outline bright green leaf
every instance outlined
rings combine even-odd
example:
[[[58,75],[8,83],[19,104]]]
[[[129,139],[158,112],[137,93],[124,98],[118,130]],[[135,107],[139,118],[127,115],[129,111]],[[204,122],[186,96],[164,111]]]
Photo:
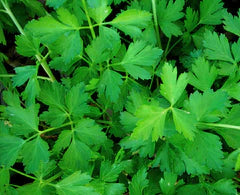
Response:
[[[161,78],[163,83],[160,87],[160,93],[170,102],[172,106],[176,103],[182,94],[188,82],[187,75],[186,73],[181,74],[177,80],[177,68],[173,68],[170,64],[166,63],[165,63],[162,69]]]
[[[161,189],[164,194],[172,195],[175,194],[176,188],[180,185],[184,184],[184,181],[183,180],[177,181],[177,175],[172,173],[166,172],[164,172],[164,178],[161,178],[159,182]]]
[[[26,35],[20,35],[16,36],[16,43],[17,47],[16,48],[17,52],[23,56],[30,57],[37,55],[39,52],[40,43],[39,40],[33,37]]]
[[[126,35],[130,35],[132,37],[140,37],[142,33],[142,29],[146,28],[151,20],[151,13],[150,13],[146,11],[134,9],[130,9],[126,11],[124,11],[111,21],[110,24],[124,32]]]
[[[147,42],[142,41],[138,41],[130,44],[126,53],[121,63],[128,73],[134,77],[136,79],[140,78],[143,79],[150,79],[151,77],[150,73],[143,67],[155,67],[163,51],[159,49],[151,46],[146,43]]]
[[[185,138],[190,139],[188,140],[192,140],[194,139],[194,135],[197,130],[196,127],[196,122],[193,116],[188,112],[175,108],[173,108],[172,111],[174,123],[178,132],[183,134]]]
[[[67,114],[58,108],[53,107],[49,107],[48,111],[43,112],[40,116],[40,120],[44,121],[48,124],[50,124],[50,126],[55,127],[55,126],[59,126],[64,123],[67,118]]]
[[[224,34],[220,34],[220,36],[218,36],[216,32],[206,31],[204,35],[204,42],[203,44],[205,48],[205,50],[204,52],[208,59],[213,60],[220,60],[229,62],[234,63],[235,61],[231,53],[230,46],[228,40]]]
[[[240,36],[240,9],[238,12],[238,17],[236,16],[234,16],[230,13],[226,12],[224,15],[224,20],[223,22],[225,26],[224,25],[224,29],[238,36]]]
[[[230,127],[232,126],[239,127],[240,125],[239,115],[240,113],[240,107],[237,103],[237,105],[233,106],[229,114],[224,119],[220,121],[220,124],[223,124],[223,127],[224,127],[224,124],[228,125],[230,125],[230,126],[225,128],[220,128],[222,127],[217,128],[216,132],[220,135],[222,136],[229,146],[235,149],[240,147],[240,133],[239,129],[235,129]]]
[[[37,71],[36,66],[25,66],[23,67],[16,67],[15,69],[16,75],[12,78],[13,82],[13,84],[16,88],[17,85],[18,87],[22,85],[33,76],[36,75]]]
[[[207,90],[211,88],[218,74],[218,73],[217,69],[212,64],[211,68],[209,62],[204,59],[203,57],[200,57],[196,59],[195,62],[192,67],[192,72],[189,73],[189,84],[193,85],[193,86],[202,91],[203,91]]]
[[[106,184],[105,185],[104,194],[102,195],[120,195],[124,194],[124,193],[126,190],[126,188],[124,184],[120,183],[108,183]]]
[[[97,22],[99,24],[103,22],[107,16],[111,13],[112,10],[110,6],[108,6],[108,0],[88,0],[87,3],[88,1],[89,9],[89,13],[90,17],[92,17],[96,23]]]
[[[223,117],[227,111],[227,107],[229,104],[228,98],[227,94],[223,91],[219,90],[215,92],[211,91],[213,90],[209,90],[201,94],[197,91],[192,94],[191,95],[188,102],[187,100],[185,103],[185,107],[192,113],[196,115],[197,121],[208,122],[215,122],[221,119],[219,117]]]
[[[160,107],[154,106],[142,105],[136,112],[136,117],[139,119],[136,125],[136,127],[133,131],[133,134],[131,135],[132,139],[140,139],[147,140],[151,136],[153,141],[156,141],[164,135],[163,131],[164,127],[165,120],[168,109],[164,109]]]
[[[178,36],[182,34],[181,28],[174,22],[176,22],[184,16],[184,13],[182,12],[184,4],[185,3],[184,0],[177,0],[173,2],[173,0],[169,0],[168,4],[166,0],[160,0],[158,5],[157,8],[158,20],[160,27],[164,34],[168,37],[174,36]]]

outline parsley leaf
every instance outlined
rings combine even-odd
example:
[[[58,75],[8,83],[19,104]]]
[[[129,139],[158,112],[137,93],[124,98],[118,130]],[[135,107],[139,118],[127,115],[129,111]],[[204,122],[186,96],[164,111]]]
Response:
[[[181,74],[177,80],[177,69],[172,67],[170,64],[166,63],[165,63],[162,69],[161,78],[163,83],[160,87],[160,92],[171,104],[172,107],[178,100],[182,94],[188,82],[187,75],[186,73]]]
[[[134,38],[136,37],[140,37],[142,33],[142,31],[141,30],[147,27],[149,22],[151,21],[151,13],[150,13],[146,11],[134,9],[130,9],[126,11],[124,11],[111,21],[110,24],[124,32],[125,34],[129,35]]]
[[[36,75],[37,70],[36,67],[37,66],[25,66],[23,67],[16,67],[15,69],[16,75],[12,78],[13,82],[13,85],[16,86],[20,86],[22,85],[33,76]]]
[[[20,138],[14,136],[6,135],[1,135],[0,140],[0,165],[4,165],[8,167],[12,166],[15,162],[18,156],[18,154],[20,150],[25,142]]]
[[[64,155],[59,165],[62,169],[65,169],[70,171],[87,170],[89,162],[88,164],[88,162],[90,159],[92,155],[92,152],[88,146],[82,142],[75,138],[73,138],[71,143]]]
[[[223,22],[225,26],[224,25],[224,29],[238,36],[240,36],[240,9],[238,12],[238,17],[236,16],[234,16],[230,13],[225,13],[224,18],[224,22]]]
[[[211,88],[216,78],[217,78],[218,72],[214,65],[210,66],[209,62],[202,57],[200,57],[196,59],[195,62],[192,67],[192,72],[189,73],[189,84],[193,85],[193,86],[202,91],[205,91]]]
[[[184,22],[185,27],[189,33],[190,32],[198,25],[199,18],[199,15],[197,11],[194,11],[191,7],[187,7],[186,10],[186,20],[185,18]]]
[[[48,144],[44,140],[43,141],[39,135],[37,138],[24,144],[22,151],[23,155],[23,163],[25,166],[25,171],[28,173],[33,173],[38,170],[41,162],[46,163],[50,160],[49,159],[50,154],[48,150],[49,148]]]
[[[199,23],[201,24],[216,25],[221,24],[222,21],[221,21],[225,12],[225,9],[223,8],[223,4],[221,0],[204,0],[200,2],[200,19]]]
[[[192,94],[191,95],[188,102],[187,100],[185,103],[185,107],[192,113],[196,115],[197,121],[211,122],[215,122],[220,120],[220,116],[222,118],[227,111],[227,107],[229,104],[228,98],[227,94],[223,91],[219,90],[215,92],[211,91],[213,90],[209,90],[201,94],[197,91]]]
[[[107,138],[105,134],[101,131],[102,129],[101,127],[96,124],[95,124],[94,120],[88,119],[84,119],[77,123],[77,124],[74,130],[76,133],[79,139],[83,142],[89,145],[100,144],[101,144],[107,140]]]
[[[240,138],[239,136],[240,134],[238,129],[226,128],[217,128],[216,132],[223,137],[229,146],[233,148],[238,148],[240,144],[239,139]],[[240,126],[240,122],[237,116],[240,112],[240,108],[239,105],[234,105],[227,117],[220,121],[220,124],[228,124],[233,125]]]
[[[100,34],[97,38],[92,41],[90,45],[86,48],[86,52],[94,64],[95,63],[101,63],[108,60],[112,58],[116,55],[120,48],[121,44],[120,37],[118,33],[114,30],[109,28],[103,27],[101,27],[100,30]]]
[[[6,111],[12,124],[14,124],[13,126],[13,130],[16,135],[23,135],[27,136],[30,133],[38,131],[38,122],[39,124],[38,113],[39,105],[34,105],[30,107],[25,109],[21,107],[13,107],[11,106],[7,107]]]
[[[164,109],[160,107],[144,105],[140,107],[139,108],[136,112],[136,117],[139,119],[136,125],[137,127],[133,130],[133,134],[130,136],[134,139],[141,139],[146,140],[150,137],[152,137],[152,141],[157,141],[159,137],[161,138],[164,134],[163,132],[165,120],[168,110],[169,109]]]
[[[111,12],[112,11],[110,6],[108,6],[108,1],[106,0],[88,0],[89,9],[89,13],[90,17],[91,17],[96,21],[94,22],[100,23],[104,21],[105,19]]]
[[[33,38],[32,36],[28,35],[18,35],[20,36],[16,36],[16,45],[17,45],[16,49],[18,53],[24,56],[29,57],[35,56],[35,55],[39,53],[40,43],[39,39]]]
[[[173,108],[172,111],[173,118],[175,126],[176,126],[176,130],[184,135],[184,137],[189,138],[187,139],[192,140],[194,139],[194,135],[197,130],[196,127],[196,122],[193,116],[188,112],[175,108]]]
[[[148,185],[149,181],[150,180],[146,179],[147,175],[147,173],[146,169],[143,168],[141,169],[133,176],[132,181],[130,184],[129,189],[129,191],[130,195],[141,194],[143,193],[144,187],[145,189]]]
[[[128,73],[134,77],[136,79],[140,78],[143,79],[150,79],[151,76],[148,70],[145,69],[145,67],[155,67],[157,63],[157,61],[161,55],[163,51],[157,48],[153,48],[152,46],[146,45],[146,42],[142,41],[138,41],[130,44],[126,53],[121,63]]]
[[[101,78],[100,79],[98,86],[98,91],[101,96],[104,92],[107,98],[108,97],[112,102],[116,102],[119,96],[120,92],[120,87],[122,84],[123,83],[121,74],[118,73],[112,70],[109,69],[105,70]]]
[[[221,34],[219,37],[216,32],[214,32],[206,31],[204,35],[204,40],[205,54],[209,60],[219,60],[235,63],[235,61],[231,53],[229,42],[224,34]]]
[[[169,0],[168,4],[166,0],[160,0],[157,7],[158,11],[158,19],[160,27],[164,34],[168,37],[174,36],[178,36],[182,34],[181,28],[174,22],[176,22],[184,16],[184,13],[182,12],[184,4],[184,0],[177,0],[173,2],[173,0]]]
[[[61,181],[56,184],[56,189],[58,194],[61,195],[70,194],[68,195],[73,195],[77,193],[83,194],[87,193],[86,194],[98,195],[98,193],[91,187],[86,185],[91,181],[91,177],[88,175],[84,173],[81,173],[81,171],[77,171],[65,178]]]

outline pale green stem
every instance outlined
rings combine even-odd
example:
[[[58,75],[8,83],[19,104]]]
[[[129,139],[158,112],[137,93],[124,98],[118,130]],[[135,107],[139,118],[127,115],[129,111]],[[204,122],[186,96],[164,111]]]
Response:
[[[9,168],[9,170],[10,170],[24,176],[34,180],[38,180],[39,179],[35,177],[24,173],[13,168]]]
[[[58,178],[64,173],[60,172],[58,173],[46,180],[43,182],[47,184],[52,182],[56,180]]]
[[[96,38],[95,31],[94,31],[92,23],[88,13],[86,2],[85,0],[82,0],[82,2],[84,9],[87,19],[89,26],[93,39],[95,39]]]
[[[153,13],[154,25],[155,27],[157,40],[159,48],[163,48],[162,47],[160,36],[159,26],[158,24],[157,17],[156,4],[155,0],[152,0],[152,7]]]
[[[7,78],[17,76],[14,74],[0,74],[0,78]],[[47,80],[51,81],[51,79],[47,77],[41,76],[37,76],[38,79]]]
[[[200,125],[211,127],[223,128],[232,129],[240,130],[240,126],[232,125],[228,124],[214,123],[204,123],[201,122],[197,124]]]

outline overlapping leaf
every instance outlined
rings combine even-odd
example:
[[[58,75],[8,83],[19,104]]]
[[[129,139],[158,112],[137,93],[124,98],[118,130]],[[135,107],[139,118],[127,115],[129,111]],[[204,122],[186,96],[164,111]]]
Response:
[[[145,187],[146,188],[148,186],[149,180],[145,177],[147,177],[147,174],[146,169],[143,168],[141,169],[133,176],[132,181],[130,184],[129,189],[129,194],[131,195],[142,194]]]
[[[140,37],[142,32],[141,30],[147,27],[149,23],[151,20],[151,13],[150,13],[146,11],[134,9],[130,9],[125,11],[124,11],[121,13],[115,18],[110,22],[113,26],[119,29],[125,33],[126,34],[131,36],[132,37]]]
[[[104,21],[106,17],[110,14],[112,10],[110,6],[108,6],[108,1],[106,0],[88,0],[89,10],[90,17],[91,17],[96,21],[94,22],[100,23]]]
[[[218,74],[218,72],[214,65],[210,66],[209,62],[204,59],[203,57],[200,57],[196,59],[194,64],[192,67],[192,72],[189,73],[189,84],[193,85],[193,86],[202,91],[203,91],[207,90],[211,88]]]
[[[6,135],[1,135],[0,140],[0,165],[4,165],[8,167],[12,166],[15,162],[17,158],[18,154],[18,153],[22,147],[24,143],[24,140],[20,138],[14,136]]]
[[[190,112],[196,115],[196,117],[198,121],[211,122],[215,122],[219,120],[220,118],[224,116],[227,111],[227,107],[229,104],[228,98],[227,94],[223,91],[220,90],[215,92],[214,92],[210,90],[205,92],[202,95],[198,92],[193,93],[190,97],[188,103],[187,101],[185,105]]]
[[[153,47],[149,45],[147,45],[147,43],[143,41],[138,41],[130,44],[126,53],[121,63],[128,73],[131,75],[136,79],[140,78],[143,79],[150,79],[151,75],[149,71],[145,69],[147,68],[145,67],[155,67],[162,53],[162,50]]]
[[[33,173],[38,170],[41,162],[46,163],[50,160],[49,159],[50,154],[48,150],[49,148],[48,143],[45,141],[39,136],[37,138],[24,144],[22,151],[23,155],[23,163],[25,166],[25,171],[28,173]]]

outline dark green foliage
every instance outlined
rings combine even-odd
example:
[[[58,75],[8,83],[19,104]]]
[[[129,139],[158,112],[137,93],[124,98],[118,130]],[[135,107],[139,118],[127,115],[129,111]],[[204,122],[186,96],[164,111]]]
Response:
[[[31,0],[0,0],[0,43],[6,48],[11,47],[21,56],[20,65],[11,63],[9,52],[0,51],[0,87],[1,93],[0,118],[0,194],[75,195],[117,195],[128,194],[132,195],[177,194],[236,194],[240,179],[237,174],[240,169],[240,74],[239,70],[240,56],[240,10],[236,17],[225,9],[222,0],[204,0],[200,1],[180,0],[49,0],[43,1]],[[30,180],[14,181],[15,174]]]

